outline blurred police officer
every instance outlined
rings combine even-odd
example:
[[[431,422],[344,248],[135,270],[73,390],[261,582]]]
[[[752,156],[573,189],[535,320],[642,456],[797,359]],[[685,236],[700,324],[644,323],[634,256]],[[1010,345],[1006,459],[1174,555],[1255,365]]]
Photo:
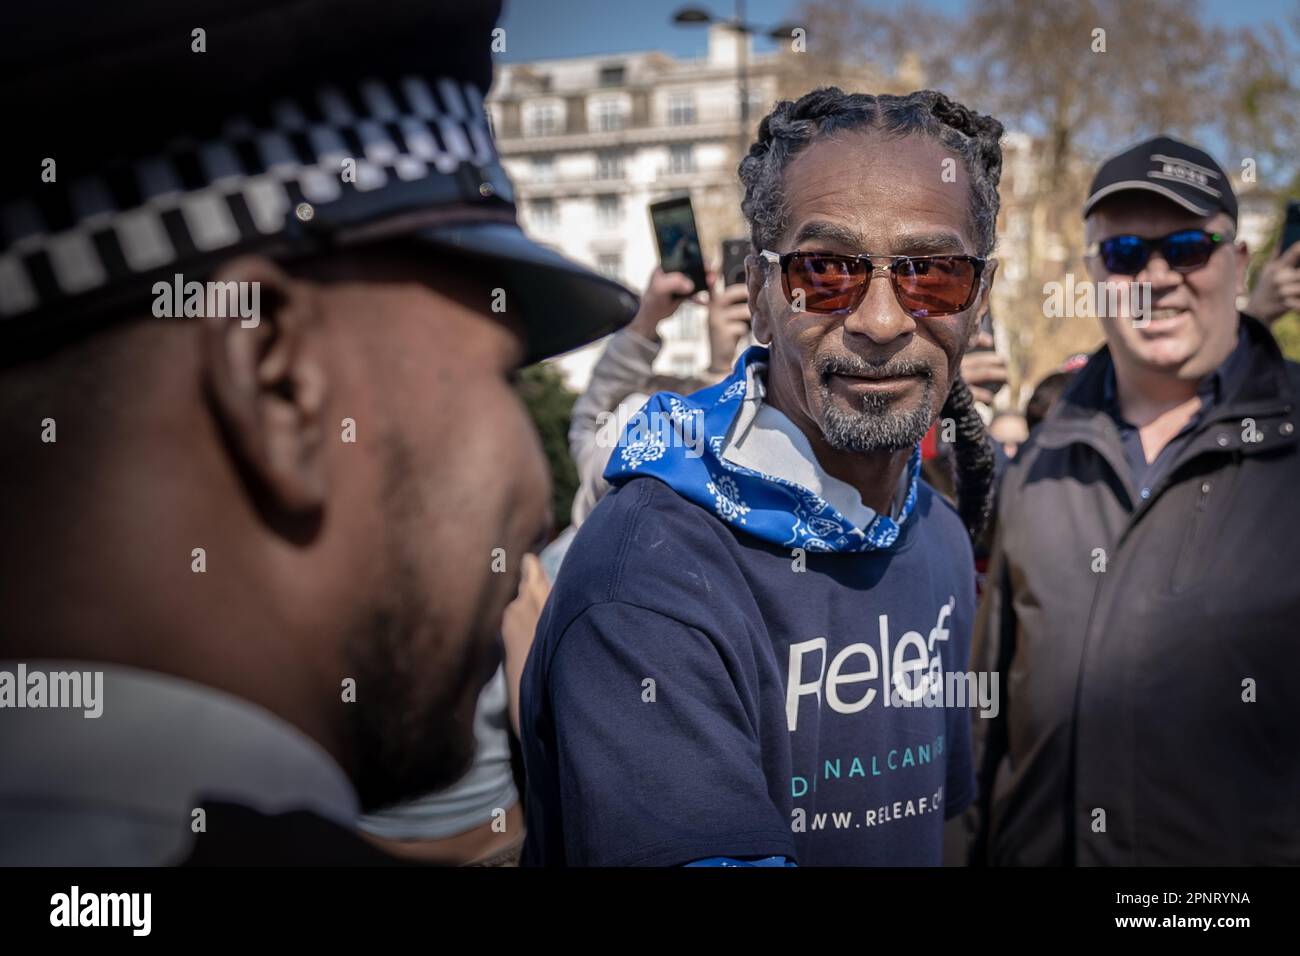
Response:
[[[1,672],[27,675],[0,715],[0,862],[47,864],[371,860],[379,853],[351,834],[356,814],[454,782],[472,759],[474,701],[496,665],[499,620],[518,583],[519,560],[548,525],[546,460],[510,381],[519,365],[586,343],[628,321],[636,305],[630,293],[527,241],[516,225],[510,184],[497,161],[483,109],[497,3],[393,2],[361,10],[345,1],[133,5],[130,15],[92,3],[5,11],[4,97],[9,135],[0,187],[0,326],[5,364],[0,380]],[[33,673],[103,673],[102,715],[51,706]]]

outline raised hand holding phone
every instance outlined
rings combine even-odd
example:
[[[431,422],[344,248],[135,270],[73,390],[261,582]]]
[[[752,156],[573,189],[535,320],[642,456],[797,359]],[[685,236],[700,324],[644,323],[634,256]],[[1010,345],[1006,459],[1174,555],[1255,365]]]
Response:
[[[666,272],[656,266],[647,283],[637,312],[627,328],[651,341],[659,341],[657,330],[661,322],[675,313],[686,297],[691,295],[694,285],[689,277],[679,272]]]
[[[1276,254],[1263,266],[1244,312],[1266,323],[1271,323],[1288,312],[1300,312],[1300,200],[1291,200],[1287,205],[1286,218]]]
[[[690,197],[684,196],[652,203],[649,207],[651,221],[660,257],[661,267],[665,273],[682,272],[692,281],[694,292],[706,290],[708,284],[701,246]]]
[[[739,343],[751,332],[751,317],[746,286],[742,282],[716,288],[711,284],[708,305],[708,327],[710,350],[710,363],[707,373],[710,377],[721,377],[730,373]]]

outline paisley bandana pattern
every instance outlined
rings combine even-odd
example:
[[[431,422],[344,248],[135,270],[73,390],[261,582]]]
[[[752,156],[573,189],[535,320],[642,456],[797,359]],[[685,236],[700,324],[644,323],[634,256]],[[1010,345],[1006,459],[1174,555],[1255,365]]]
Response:
[[[662,480],[682,496],[751,535],[784,547],[830,552],[860,552],[892,548],[916,504],[921,460],[919,443],[908,462],[908,491],[898,519],[876,513],[865,527],[858,527],[822,497],[794,482],[733,463],[722,456],[726,438],[743,405],[749,389],[750,366],[768,363],[768,348],[754,345],[741,356],[729,378],[686,397],[665,391],[652,395],[614,450],[603,476],[613,486],[645,474]],[[702,422],[704,440],[688,423]]]

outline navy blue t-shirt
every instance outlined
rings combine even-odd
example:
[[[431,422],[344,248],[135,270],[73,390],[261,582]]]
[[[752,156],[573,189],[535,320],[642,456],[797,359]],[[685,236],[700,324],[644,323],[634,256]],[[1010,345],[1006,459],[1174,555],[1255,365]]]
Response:
[[[943,822],[969,804],[974,792],[968,709],[900,705],[887,686],[916,697],[922,674],[966,670],[974,608],[974,570],[969,540],[955,511],[922,481],[916,506],[893,550],[856,554],[796,553],[736,530],[654,478],[643,476],[611,491],[583,524],[558,574],[522,678],[521,719],[527,786],[525,865],[678,865],[709,857],[785,856],[801,865],[936,865],[942,862]]]

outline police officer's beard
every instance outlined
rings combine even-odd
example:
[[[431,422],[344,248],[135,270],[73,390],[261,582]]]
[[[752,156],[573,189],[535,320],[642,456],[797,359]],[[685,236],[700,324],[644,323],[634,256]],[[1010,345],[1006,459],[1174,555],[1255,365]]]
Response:
[[[927,364],[909,362],[892,362],[882,366],[873,366],[854,358],[827,356],[817,362],[822,412],[821,428],[826,441],[836,450],[861,453],[898,450],[912,447],[924,437],[932,422],[934,372]],[[864,374],[916,375],[923,379],[922,398],[913,406],[900,408],[898,399],[884,394],[868,393],[861,395],[859,409],[851,411],[842,408],[830,391],[830,375],[835,374]]]
[[[413,528],[428,526],[410,456],[400,440],[390,435],[384,443],[386,479],[382,502],[390,551],[387,557],[384,590],[358,612],[345,638],[345,653],[356,684],[356,702],[345,704],[353,780],[363,809],[369,811],[428,794],[452,784],[470,768],[474,752],[473,721],[475,691],[482,687],[484,663],[474,640],[444,633],[429,590],[420,585],[419,564],[410,545]]]

